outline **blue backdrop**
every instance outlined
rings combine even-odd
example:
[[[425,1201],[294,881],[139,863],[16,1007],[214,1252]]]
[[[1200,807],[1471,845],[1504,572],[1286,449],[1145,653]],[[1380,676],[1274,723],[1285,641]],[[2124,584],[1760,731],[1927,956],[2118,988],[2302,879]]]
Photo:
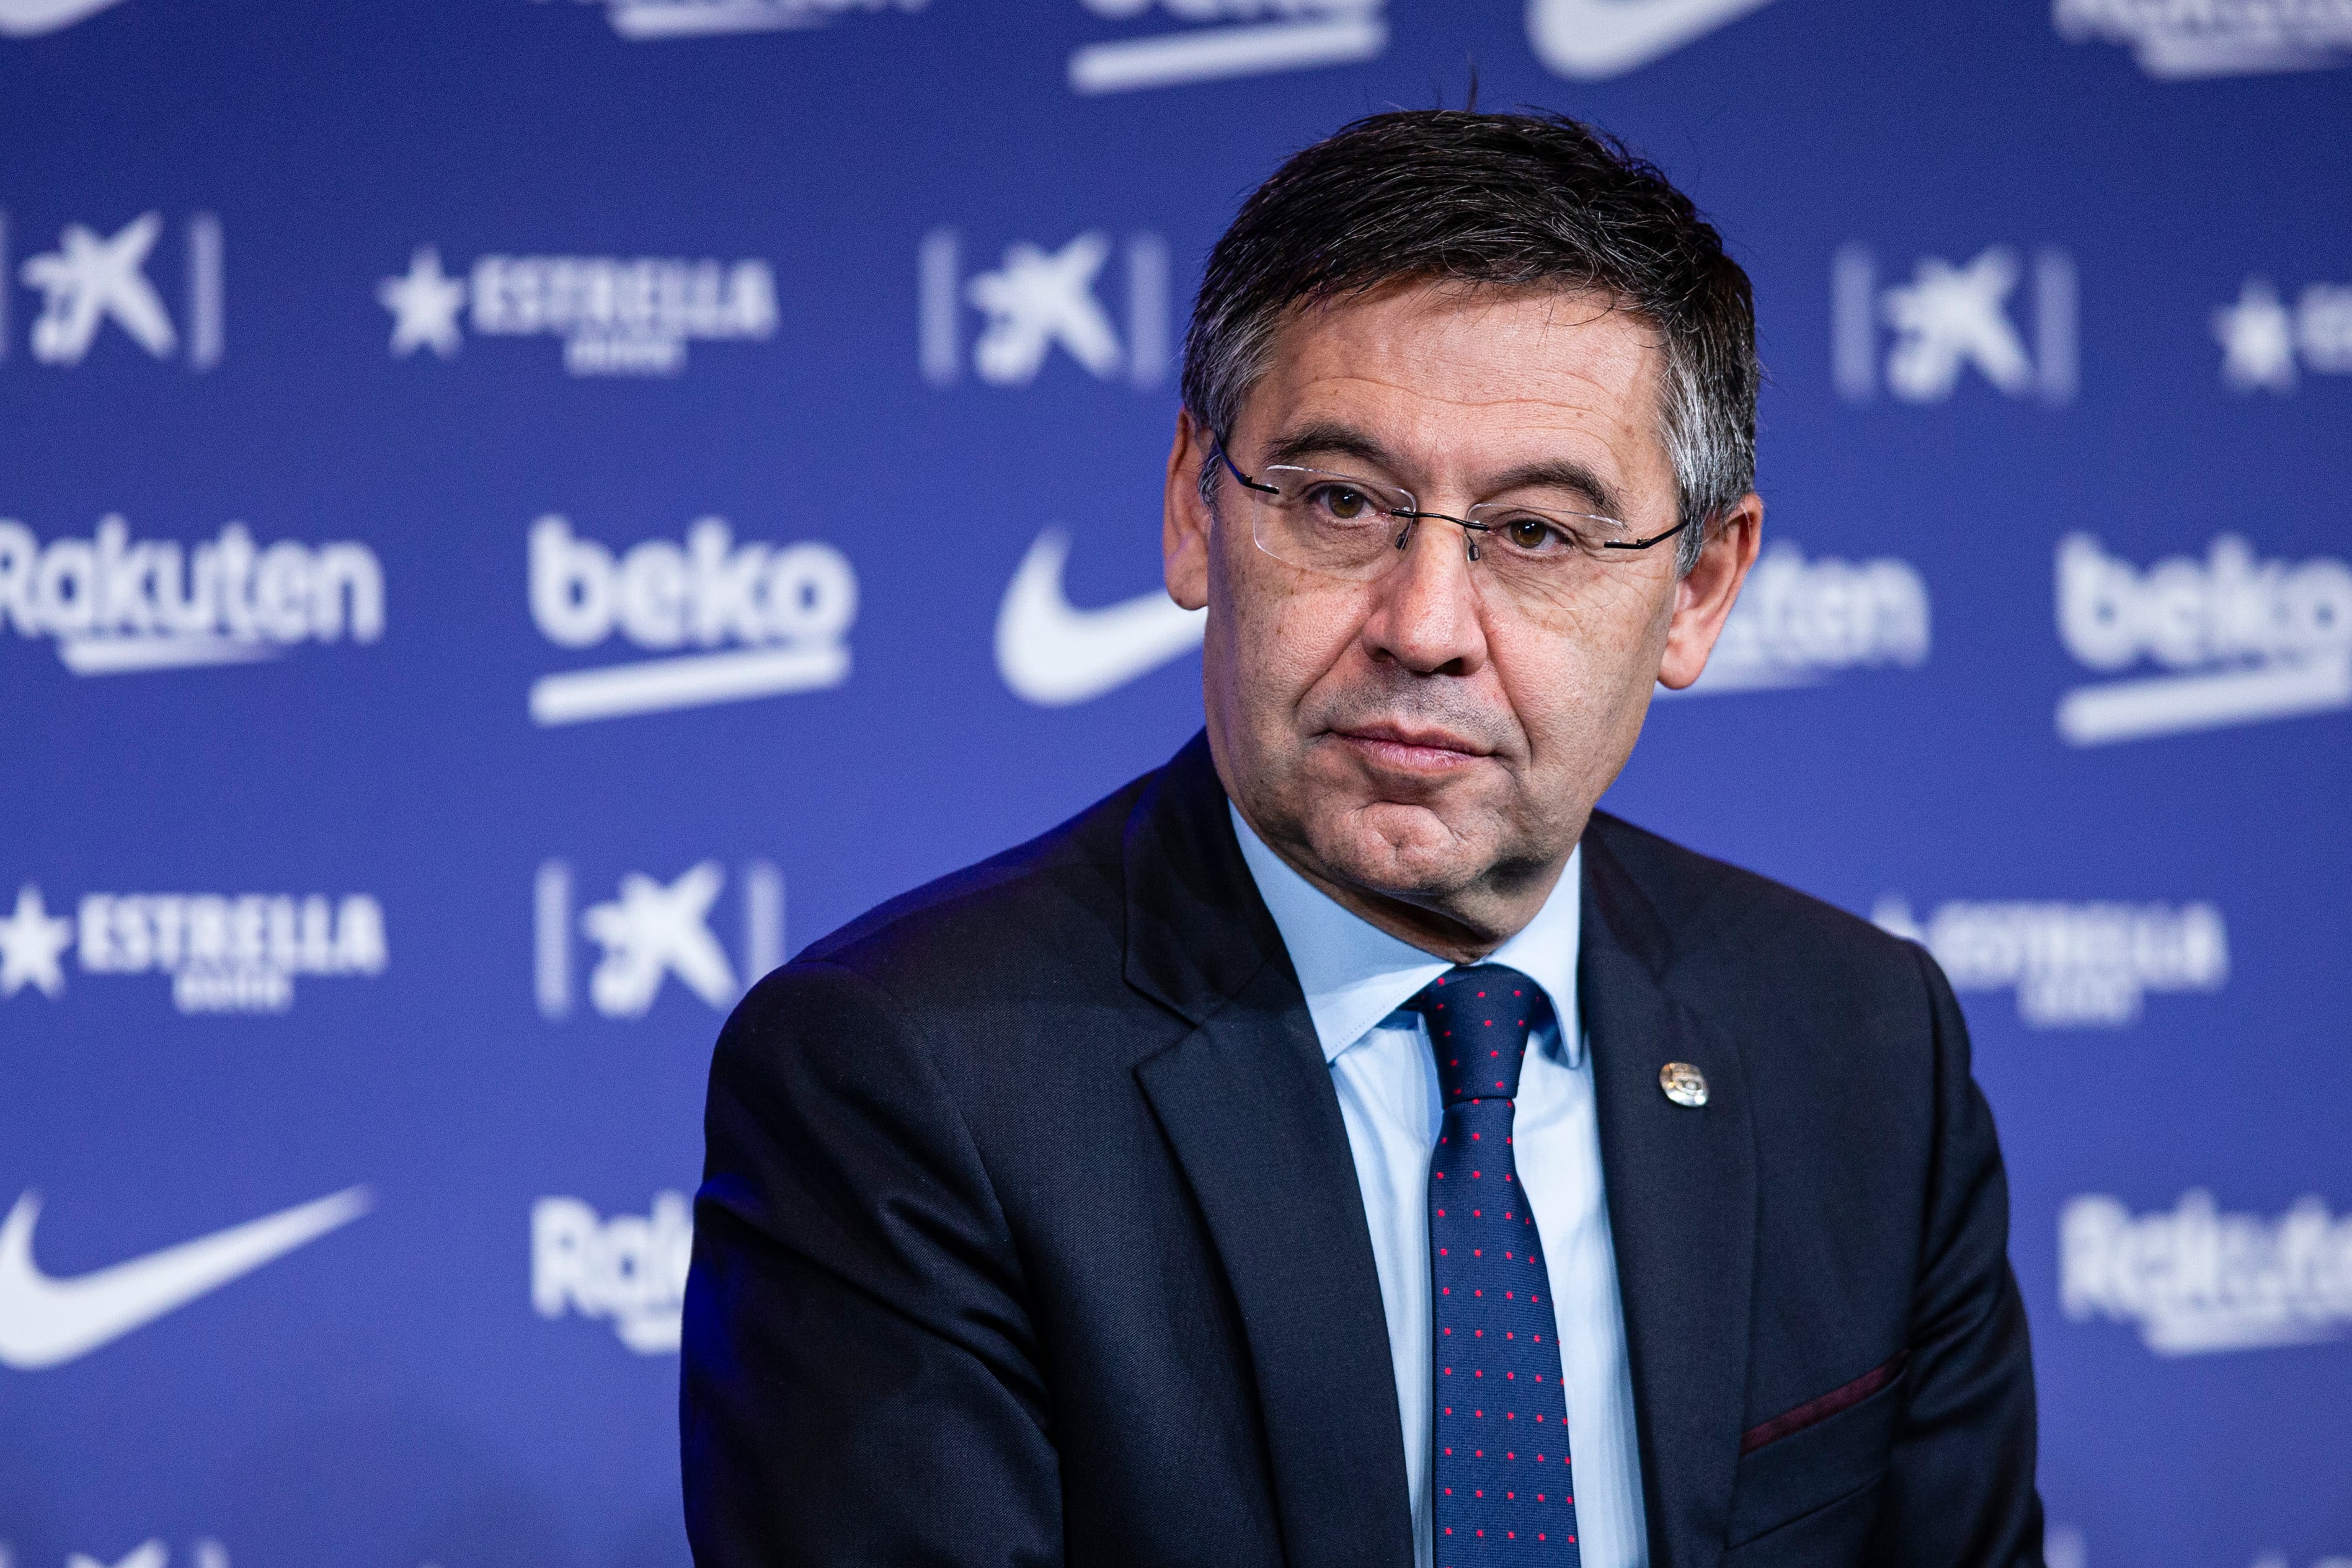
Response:
[[[7,1568],[678,1568],[674,1353],[708,1046],[747,980],[867,904],[1041,830],[1171,752],[1198,723],[1197,627],[1152,594],[1175,345],[1203,256],[1242,195],[1286,153],[1360,112],[1463,99],[1585,114],[1644,147],[1716,216],[1758,284],[1768,557],[1701,691],[1661,701],[1611,808],[1927,940],[1961,988],[2015,1182],[2013,1254],[2035,1328],[2054,1564],[2301,1568],[2352,1549],[2352,1158],[2346,1150],[2352,577],[2352,2],[2105,0],[1895,9],[1861,0],[0,0],[0,1564]]]

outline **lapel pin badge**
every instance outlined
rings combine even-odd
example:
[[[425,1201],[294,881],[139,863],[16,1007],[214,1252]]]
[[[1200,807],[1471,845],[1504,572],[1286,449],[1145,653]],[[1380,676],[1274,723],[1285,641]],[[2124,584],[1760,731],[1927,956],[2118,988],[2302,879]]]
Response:
[[[1696,1067],[1685,1062],[1670,1061],[1660,1070],[1659,1082],[1665,1097],[1677,1105],[1695,1108],[1703,1106],[1708,1102],[1709,1092],[1706,1078]]]

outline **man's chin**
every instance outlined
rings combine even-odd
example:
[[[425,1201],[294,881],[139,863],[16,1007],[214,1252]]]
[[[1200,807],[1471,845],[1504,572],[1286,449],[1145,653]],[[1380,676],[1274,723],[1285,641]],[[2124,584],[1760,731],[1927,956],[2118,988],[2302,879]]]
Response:
[[[1308,842],[1333,876],[1371,893],[1415,903],[1444,899],[1475,882],[1485,867],[1484,835],[1464,834],[1435,810],[1424,805],[1376,801],[1318,813],[1322,820],[1307,823]]]

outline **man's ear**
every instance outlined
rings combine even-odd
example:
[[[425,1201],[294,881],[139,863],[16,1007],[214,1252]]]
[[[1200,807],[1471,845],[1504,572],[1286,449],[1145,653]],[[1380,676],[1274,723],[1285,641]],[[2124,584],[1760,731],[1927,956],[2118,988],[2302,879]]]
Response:
[[[1208,603],[1212,514],[1198,484],[1202,463],[1211,457],[1212,446],[1204,428],[1186,411],[1180,411],[1166,472],[1163,525],[1163,570],[1167,591],[1173,601],[1186,610],[1202,610]]]
[[[1759,497],[1749,492],[1725,515],[1701,551],[1697,564],[1676,583],[1674,611],[1657,679],[1669,689],[1685,689],[1697,680],[1731,612],[1744,580],[1758,558],[1764,506]]]

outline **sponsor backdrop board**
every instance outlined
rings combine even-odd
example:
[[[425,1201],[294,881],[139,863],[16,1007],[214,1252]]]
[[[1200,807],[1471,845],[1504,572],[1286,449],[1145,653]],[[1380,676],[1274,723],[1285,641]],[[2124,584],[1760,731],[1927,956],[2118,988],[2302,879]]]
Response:
[[[1588,114],[1646,148],[1719,219],[1760,291],[1769,552],[1699,692],[1659,701],[1613,809],[1920,937],[1961,988],[2014,1174],[2014,1256],[2036,1330],[2054,1563],[2301,1568],[2352,1552],[2352,1181],[2345,781],[2352,757],[2352,9],[2342,0],[2030,0],[1913,13],[1854,0],[451,0],[422,5],[0,0],[0,1563],[8,1568],[677,1568],[675,1354],[708,1046],[747,981],[869,904],[1043,829],[1173,751],[1198,723],[1197,624],[1156,597],[1159,492],[1186,298],[1236,200],[1286,153],[1359,112],[1464,99]]]

